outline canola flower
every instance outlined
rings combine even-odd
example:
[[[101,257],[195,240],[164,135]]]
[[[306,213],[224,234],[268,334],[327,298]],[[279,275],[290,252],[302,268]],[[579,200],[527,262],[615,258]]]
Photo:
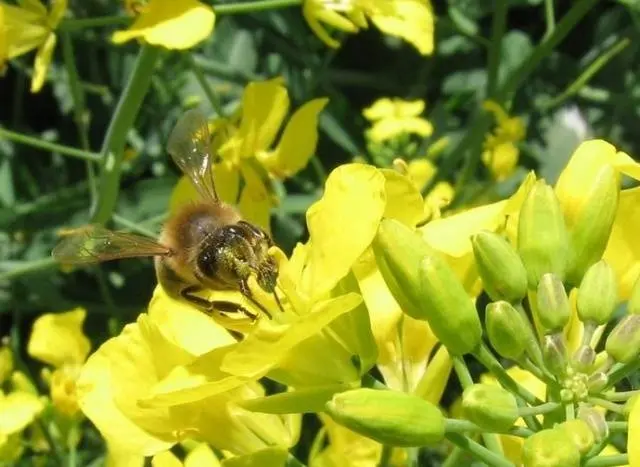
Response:
[[[17,6],[0,1],[0,70],[6,59],[11,59],[37,49],[31,83],[31,92],[35,93],[40,91],[45,81],[57,41],[55,31],[67,11],[67,0],[54,0],[49,11],[39,0],[24,0]]]
[[[425,108],[425,102],[421,100],[408,101],[397,99],[382,98],[377,100],[369,107],[363,110],[363,114],[365,118],[372,122],[372,127],[367,130],[367,138],[376,143],[380,143],[394,138],[400,135],[409,135],[414,134],[424,138],[430,136],[433,132],[433,126],[428,120],[421,116]]]
[[[433,53],[434,47],[434,25],[435,19],[429,0],[304,0],[303,9],[303,15],[313,32],[329,47],[336,48],[340,45],[339,41],[330,35],[323,23],[339,31],[352,34],[368,27],[369,21],[382,32],[389,35],[401,38],[416,48],[421,55],[429,55]]]
[[[213,32],[215,21],[215,14],[211,6],[196,0],[186,0],[177,2],[170,0],[151,0],[142,5],[135,2],[126,2],[127,10],[138,14],[136,20],[125,30],[116,31],[112,37],[112,41],[118,45],[134,39],[140,40],[148,44],[159,46],[169,49],[182,50],[192,48],[209,37]]]
[[[217,119],[212,124],[212,153],[217,155],[219,160],[214,167],[217,190],[222,200],[237,205],[245,218],[268,230],[270,210],[276,203],[271,180],[283,180],[295,174],[304,168],[314,154],[318,138],[317,122],[320,113],[327,103],[327,98],[312,99],[296,110],[282,128],[289,111],[290,99],[280,77],[272,80],[249,83],[244,90],[241,108],[233,117]],[[183,177],[173,195],[171,205],[171,210],[196,197],[196,192],[187,178]],[[281,129],[282,133],[277,145],[275,140]]]
[[[481,158],[483,162],[497,182],[502,181],[509,177],[514,171],[517,165],[519,157],[519,149],[516,145],[524,139],[526,130],[523,120],[519,117],[510,117],[502,107],[497,103],[493,101],[484,101],[483,108],[494,116],[497,125],[493,132],[486,137]]]

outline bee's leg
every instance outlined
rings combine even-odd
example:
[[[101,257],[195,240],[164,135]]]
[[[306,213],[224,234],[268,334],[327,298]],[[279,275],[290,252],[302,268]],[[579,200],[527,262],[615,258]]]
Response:
[[[269,319],[272,319],[272,314],[260,303],[254,298],[252,293],[248,285],[247,280],[240,280],[238,286],[241,293],[250,301],[261,310],[261,312],[265,314]]]
[[[210,301],[194,294],[204,289],[202,287],[195,285],[191,285],[184,288],[180,291],[182,298],[209,313],[216,311],[228,314],[240,313],[255,321],[258,317],[241,305],[230,301],[216,300]]]

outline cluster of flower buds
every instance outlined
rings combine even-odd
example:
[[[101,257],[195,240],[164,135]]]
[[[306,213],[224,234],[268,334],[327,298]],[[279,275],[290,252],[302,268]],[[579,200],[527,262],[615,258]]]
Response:
[[[484,310],[484,326],[475,304],[446,260],[430,247],[418,232],[395,220],[383,219],[373,245],[377,265],[390,291],[405,313],[416,319],[427,321],[433,332],[454,358],[472,354],[493,373],[498,383],[471,384],[463,378],[462,412],[466,425],[456,424],[441,415],[436,407],[413,396],[389,391],[362,389],[337,395],[326,409],[336,421],[379,442],[398,446],[431,444],[463,426],[475,426],[475,433],[514,433],[521,426],[525,431],[521,455],[525,466],[576,466],[599,453],[606,444],[609,434],[608,411],[618,417],[629,412],[629,405],[635,392],[616,393],[615,385],[637,367],[640,353],[640,283],[636,286],[623,317],[618,316],[620,300],[616,275],[602,257],[611,232],[619,191],[617,175],[606,170],[601,179],[601,189],[582,204],[580,213],[569,226],[554,189],[541,180],[535,183],[526,196],[519,213],[516,241],[511,241],[499,233],[483,231],[470,238],[478,273],[490,302]],[[523,387],[505,368],[515,364],[543,385],[544,391]],[[504,360],[499,361],[484,341]],[[611,321],[618,323],[607,333]]]

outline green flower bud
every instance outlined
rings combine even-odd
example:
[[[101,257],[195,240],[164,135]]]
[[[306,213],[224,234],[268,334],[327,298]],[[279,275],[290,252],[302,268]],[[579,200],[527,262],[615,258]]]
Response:
[[[574,369],[587,374],[592,367],[595,361],[596,355],[594,350],[590,347],[586,345],[581,345],[578,349],[574,355],[572,361]]]
[[[568,236],[562,212],[557,198],[552,188],[546,184],[543,180],[539,180],[532,188],[525,199],[520,212],[518,227],[518,250],[527,271],[529,289],[535,289],[542,275],[546,273],[555,273],[562,281],[566,270],[568,251]]]
[[[514,360],[518,360],[524,353],[527,347],[529,339],[530,331],[526,322],[519,312],[509,303],[505,301],[497,301],[487,305],[485,315],[485,321],[487,336],[489,341],[493,347],[500,356]]]
[[[577,448],[581,455],[583,455],[587,453],[595,443],[595,437],[592,430],[586,422],[578,419],[566,421],[556,426],[555,429],[563,430],[571,439],[574,444]]]
[[[395,446],[415,447],[435,444],[443,440],[445,431],[445,420],[440,410],[435,405],[415,396],[391,390],[377,390],[366,388],[360,388],[337,394],[325,406],[327,412],[333,420],[355,432],[368,437],[380,443]]]
[[[560,330],[568,323],[571,313],[571,307],[563,284],[557,275],[548,272],[541,277],[537,290],[537,316],[542,326],[549,331],[556,331]]]
[[[506,432],[514,425],[515,421],[519,418],[517,402],[514,396],[508,391],[500,386],[489,384],[473,384],[465,389],[462,396],[462,408],[464,416],[484,430],[492,432]]]
[[[484,289],[493,301],[504,300],[511,303],[516,303],[523,299],[527,290],[527,274],[521,259],[514,248],[506,239],[499,235],[491,232],[483,231],[473,236],[471,240],[477,267],[483,283]]]
[[[608,336],[605,345],[605,349],[611,358],[620,363],[629,363],[635,359],[640,353],[640,315],[633,314],[625,316],[614,328]]]
[[[603,259],[590,267],[585,273],[579,288],[577,298],[577,310],[580,320],[584,322],[593,322],[599,325],[606,324],[611,318],[618,302],[618,287],[615,272]]]
[[[419,287],[423,315],[422,319],[426,319],[438,340],[445,346],[452,355],[463,355],[476,349],[481,342],[482,328],[480,320],[474,304],[455,274],[445,261],[435,253],[424,258],[420,264],[419,273],[420,280]]]
[[[592,407],[585,405],[580,407],[578,414],[578,418],[586,423],[592,431],[596,442],[600,442],[609,436],[609,429],[605,417],[598,411]]]
[[[523,447],[523,463],[524,467],[578,467],[580,464],[580,452],[565,430],[551,429],[545,429],[534,434],[525,440]]]
[[[607,386],[609,380],[607,374],[601,371],[599,371],[590,375],[587,382],[588,389],[590,393],[595,393],[599,392]]]
[[[424,319],[419,294],[419,269],[421,260],[432,251],[418,233],[396,220],[390,219],[383,219],[372,245],[377,265],[391,293],[404,312],[415,319]]]
[[[640,314],[640,278],[639,276],[633,287],[632,292],[627,305],[628,313],[631,314]]]
[[[567,351],[564,337],[562,333],[544,335],[542,345],[542,351],[545,364],[552,374],[558,377],[562,377],[566,374],[567,366]]]
[[[599,172],[595,182],[588,189],[588,197],[578,217],[572,227],[570,235],[570,252],[567,271],[567,278],[570,283],[575,285],[579,284],[588,268],[601,258],[606,248],[618,207],[619,195],[619,177],[615,168],[605,164]]]

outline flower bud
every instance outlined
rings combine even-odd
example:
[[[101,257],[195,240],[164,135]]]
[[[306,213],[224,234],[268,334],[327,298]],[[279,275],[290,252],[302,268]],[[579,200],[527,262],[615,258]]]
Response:
[[[416,319],[424,319],[418,290],[419,278],[418,272],[421,260],[432,251],[420,235],[397,220],[389,219],[383,219],[372,245],[377,265],[391,294],[400,306],[404,313]]]
[[[590,406],[585,405],[580,407],[578,414],[578,418],[586,423],[594,434],[596,443],[601,441],[608,437],[609,433],[609,429],[605,418],[602,413]]]
[[[579,288],[577,296],[577,312],[581,321],[586,322],[593,322],[599,325],[606,324],[611,318],[615,310],[618,300],[618,287],[615,272],[603,259],[590,267],[585,273]]]
[[[592,430],[584,420],[575,419],[563,422],[556,426],[555,429],[563,430],[571,439],[582,456],[587,453],[595,443],[595,437]]]
[[[527,272],[529,288],[535,289],[542,275],[546,273],[555,273],[562,281],[566,270],[568,246],[568,236],[562,212],[556,196],[552,188],[546,184],[543,180],[539,180],[530,190],[521,208],[518,226],[518,250]]]
[[[543,339],[542,348],[543,358],[546,366],[552,374],[558,377],[562,377],[566,374],[567,366],[567,351],[564,337],[562,333],[545,335]]]
[[[419,273],[419,291],[421,300],[423,319],[427,320],[436,337],[448,350],[453,355],[462,355],[470,352],[477,348],[481,341],[482,333],[482,326],[474,304],[455,274],[445,261],[435,253],[424,258],[420,264]]]
[[[597,371],[590,375],[587,382],[588,389],[590,393],[596,393],[602,391],[607,385],[609,381],[608,377],[605,373],[601,371]]]
[[[572,360],[573,368],[580,372],[589,373],[589,371],[593,366],[595,362],[596,355],[594,349],[586,345],[581,345],[575,353]]]
[[[498,301],[489,304],[486,308],[485,317],[486,330],[488,339],[492,346],[500,356],[514,360],[518,360],[524,353],[527,347],[530,330],[520,313],[509,303],[505,301]]]
[[[431,445],[443,441],[445,430],[445,420],[438,407],[418,397],[392,390],[377,390],[366,388],[360,388],[337,394],[325,406],[327,413],[338,423],[357,433],[368,437],[383,444],[406,447]]]
[[[608,336],[605,345],[605,349],[611,358],[620,363],[629,363],[635,359],[640,353],[640,315],[632,314],[634,315],[628,315],[621,319]]]
[[[462,396],[462,408],[464,416],[484,430],[492,432],[506,432],[514,425],[515,421],[519,418],[517,402],[514,396],[508,391],[500,386],[489,384],[473,384],[465,389]]]
[[[472,237],[471,241],[478,271],[482,279],[484,289],[493,301],[504,300],[511,303],[517,303],[525,296],[527,289],[527,274],[521,259],[514,248],[506,239],[499,235],[488,231],[482,231]]]
[[[571,228],[570,239],[571,244],[567,272],[567,278],[570,283],[576,285],[580,282],[587,269],[602,257],[609,239],[618,206],[619,196],[619,177],[616,170],[609,164],[603,165],[592,184],[588,188],[588,198],[584,203]]]
[[[541,325],[546,329],[550,331],[556,331],[560,330],[568,323],[571,313],[570,303],[562,282],[557,275],[548,272],[541,277],[537,290],[537,316]]]
[[[524,441],[523,450],[523,463],[524,467],[578,467],[580,464],[580,452],[565,430],[551,429],[545,429],[534,434]]]

